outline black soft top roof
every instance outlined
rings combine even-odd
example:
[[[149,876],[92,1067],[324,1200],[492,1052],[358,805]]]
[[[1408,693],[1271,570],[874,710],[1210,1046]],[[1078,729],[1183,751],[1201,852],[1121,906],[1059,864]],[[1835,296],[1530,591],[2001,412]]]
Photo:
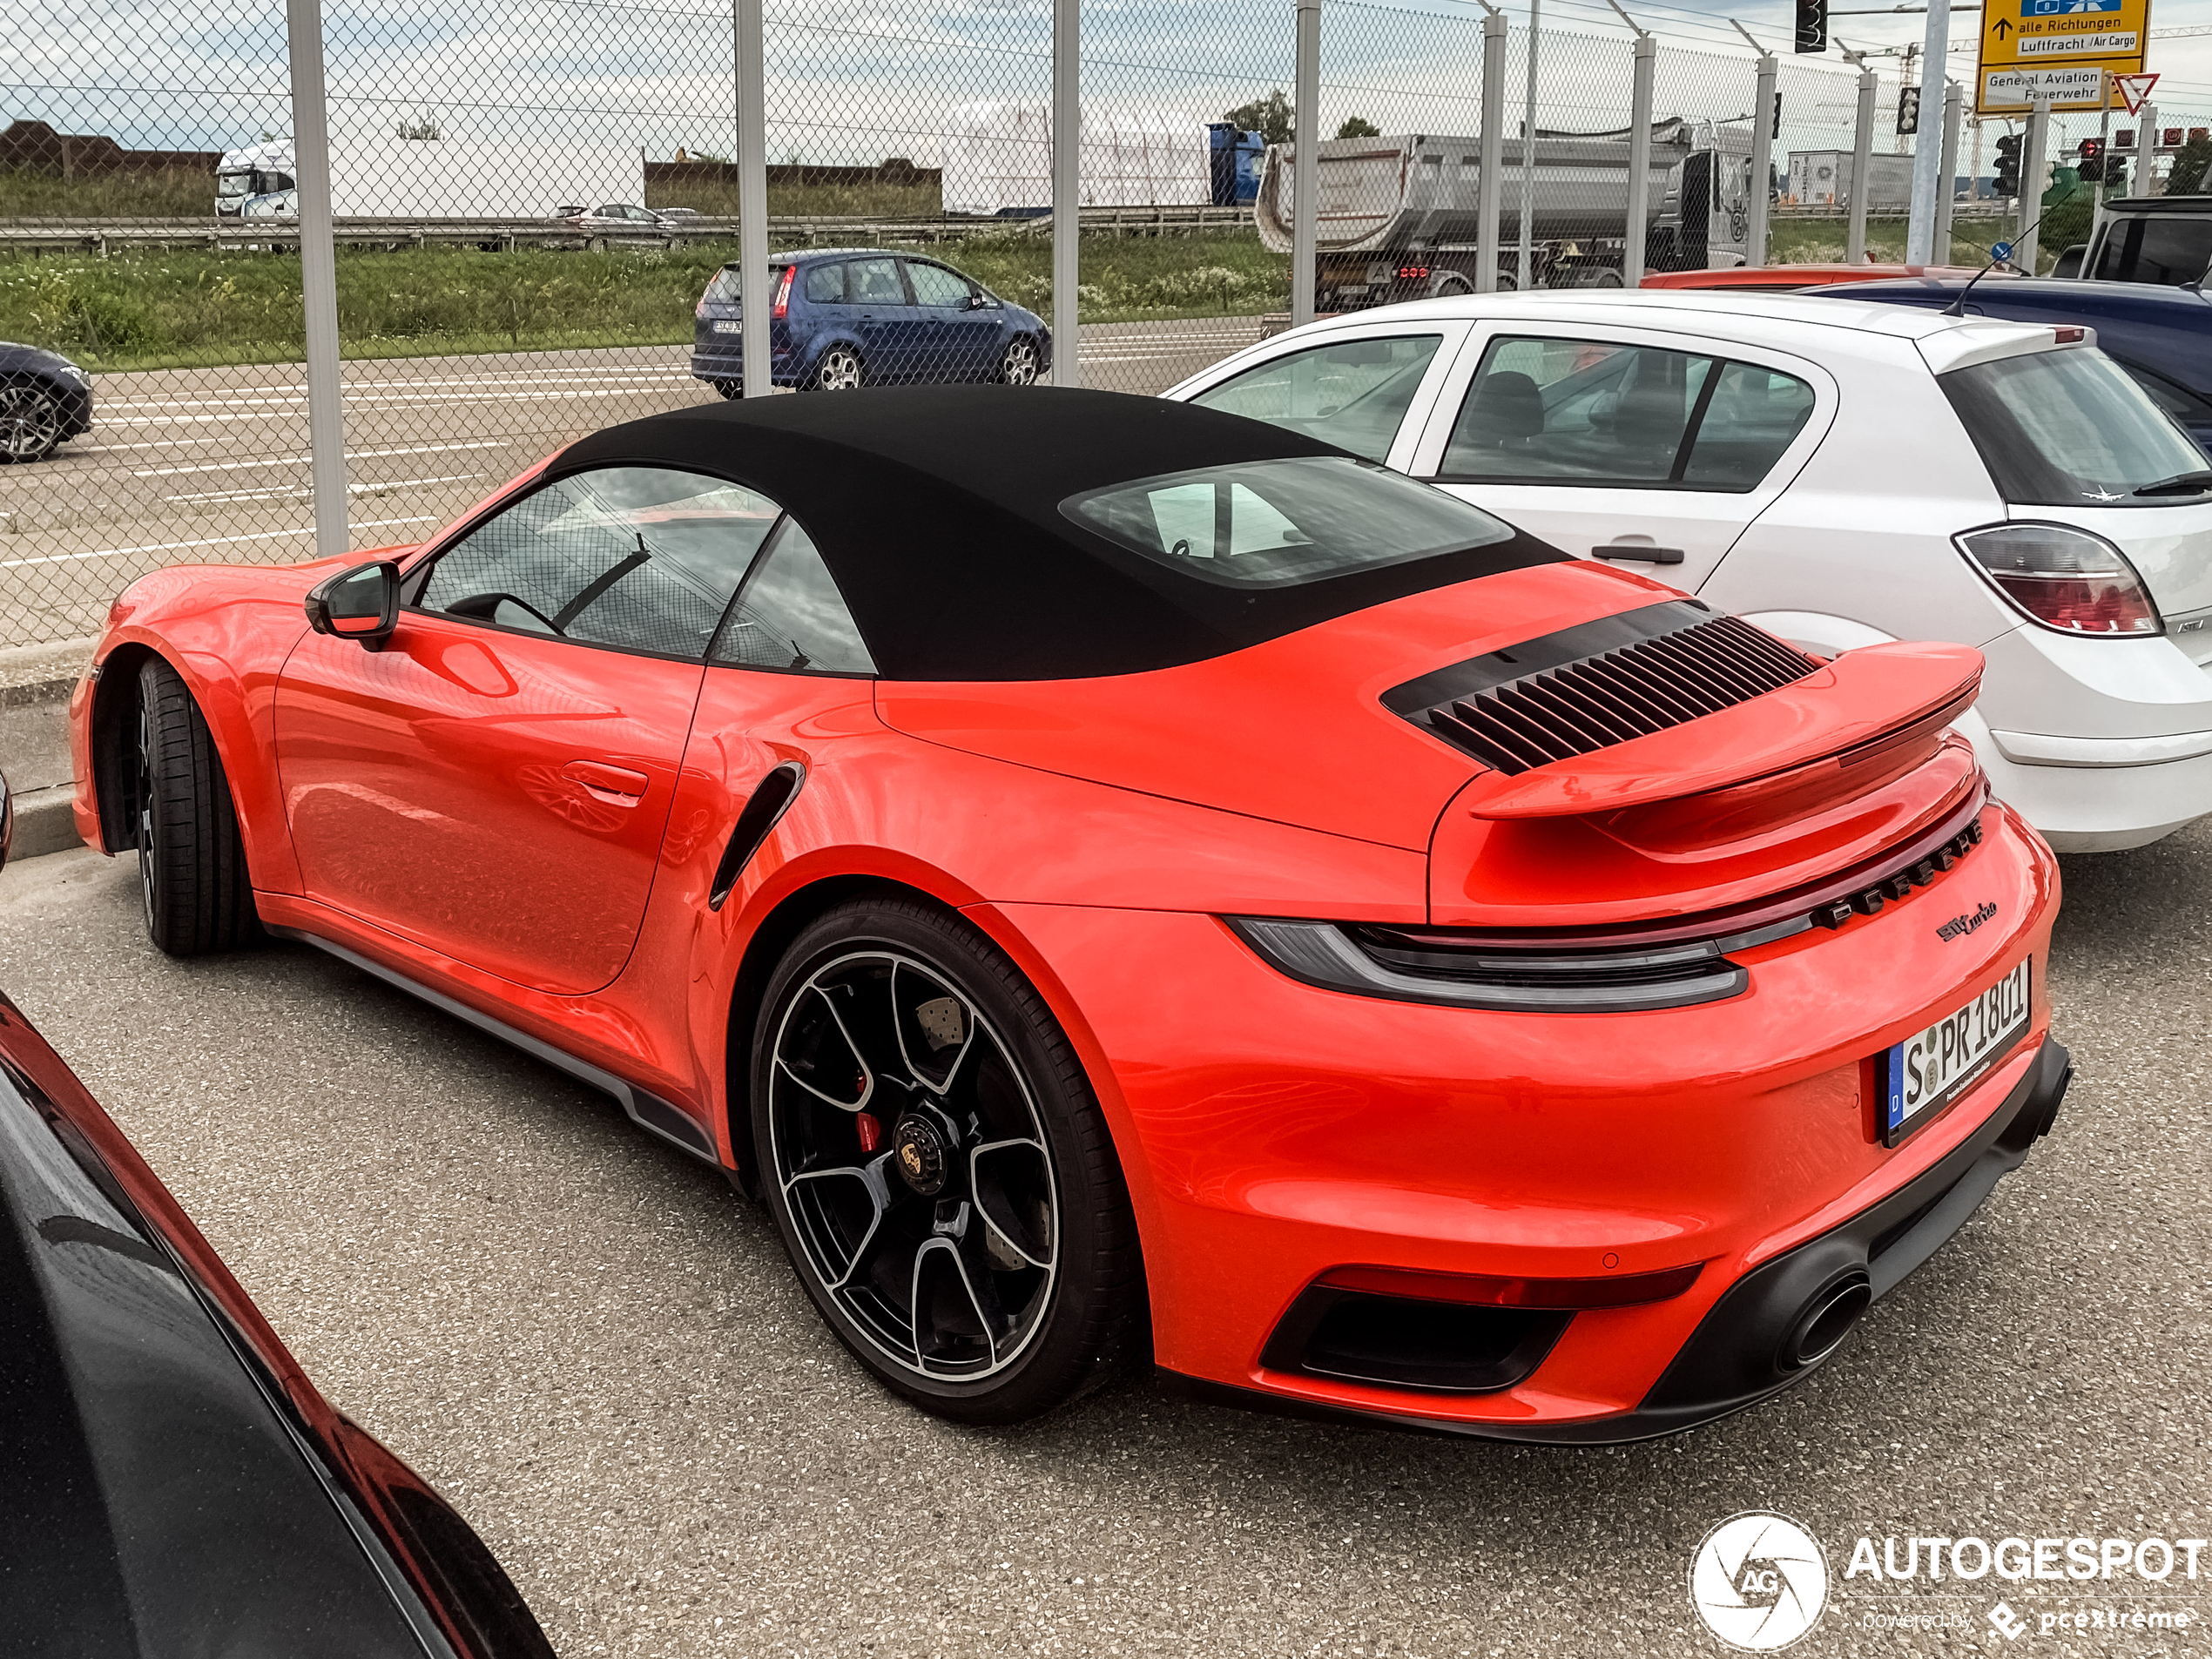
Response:
[[[1204,659],[1414,591],[1561,557],[1529,536],[1268,591],[1220,587],[1144,558],[1069,520],[1059,503],[1085,490],[1197,468],[1279,457],[1341,455],[1334,447],[1255,420],[1154,398],[1069,388],[943,386],[793,395],[692,408],[610,428],[574,444],[549,468],[549,477],[616,463],[676,467],[727,478],[764,493],[793,514],[822,550],[883,675],[898,679],[1026,679],[1123,674]]]

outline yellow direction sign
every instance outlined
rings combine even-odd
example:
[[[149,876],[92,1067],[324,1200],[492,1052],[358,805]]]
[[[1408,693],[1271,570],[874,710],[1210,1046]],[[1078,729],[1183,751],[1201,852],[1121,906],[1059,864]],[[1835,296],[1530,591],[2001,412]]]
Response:
[[[2149,0],[1988,0],[1979,15],[1980,34],[1975,90],[1977,114],[2022,113],[2037,97],[2048,97],[2054,110],[2098,109],[2116,101],[2108,76],[2141,72],[2148,35]]]

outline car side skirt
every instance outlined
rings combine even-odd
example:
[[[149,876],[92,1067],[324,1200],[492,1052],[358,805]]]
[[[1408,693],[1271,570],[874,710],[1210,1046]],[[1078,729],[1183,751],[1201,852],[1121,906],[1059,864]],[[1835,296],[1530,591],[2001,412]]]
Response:
[[[270,926],[270,933],[315,947],[482,1030],[615,1098],[632,1122],[656,1137],[718,1169],[724,1166],[711,1139],[692,1116],[675,1103],[497,1019],[334,941],[293,927]]]

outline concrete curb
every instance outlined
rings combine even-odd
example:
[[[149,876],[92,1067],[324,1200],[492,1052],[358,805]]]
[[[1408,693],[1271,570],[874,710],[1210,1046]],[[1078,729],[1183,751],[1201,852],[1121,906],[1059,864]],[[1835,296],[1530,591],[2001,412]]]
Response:
[[[9,774],[20,786],[14,794],[15,826],[12,855],[17,861],[80,846],[73,816],[71,769],[57,706],[70,697],[97,642],[84,639],[0,650],[0,719],[12,718],[18,724],[0,737]]]
[[[78,832],[72,809],[73,785],[64,785],[27,792],[14,798],[15,824],[10,862],[71,849],[84,844]]]

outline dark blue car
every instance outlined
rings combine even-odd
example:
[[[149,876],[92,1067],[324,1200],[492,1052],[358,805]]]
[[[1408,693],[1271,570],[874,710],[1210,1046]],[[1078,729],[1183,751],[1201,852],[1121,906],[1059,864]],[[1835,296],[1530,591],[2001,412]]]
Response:
[[[1030,385],[1051,366],[1051,335],[1041,319],[940,261],[880,249],[840,249],[773,256],[769,269],[771,373],[774,385],[832,391],[873,384],[975,381]],[[730,265],[715,274],[698,304],[691,374],[730,398],[742,394],[738,268]]]
[[[2190,290],[2133,282],[1992,276],[1976,284],[1966,305],[1966,314],[2059,327],[2080,325],[2095,328],[2097,346],[2128,370],[2157,402],[2202,446],[2212,449],[2212,301]],[[1906,279],[1832,285],[1804,292],[1844,299],[1940,309],[1955,302],[1966,279]]]

